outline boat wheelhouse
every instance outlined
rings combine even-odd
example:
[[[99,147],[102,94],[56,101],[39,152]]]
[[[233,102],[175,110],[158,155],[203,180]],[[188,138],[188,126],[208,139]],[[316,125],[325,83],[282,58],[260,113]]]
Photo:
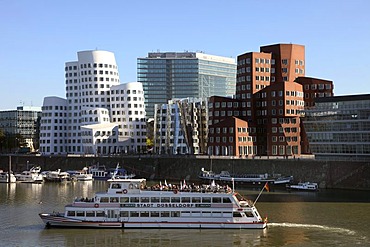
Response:
[[[210,228],[243,229],[251,228],[264,229],[267,225],[267,221],[262,219],[253,203],[231,189],[227,186],[209,185],[188,185],[182,184],[181,186],[169,185],[147,187],[145,179],[110,179],[108,191],[97,193],[94,198],[84,198],[75,200],[72,204],[65,206],[65,212],[49,214],[41,212],[40,217],[48,227],[58,227],[127,228]]]

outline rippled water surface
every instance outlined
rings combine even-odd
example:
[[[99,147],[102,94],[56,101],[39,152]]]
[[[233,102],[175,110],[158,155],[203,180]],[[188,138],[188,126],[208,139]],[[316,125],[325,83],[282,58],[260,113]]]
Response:
[[[46,229],[37,214],[41,212],[63,211],[64,205],[71,203],[75,197],[93,197],[94,192],[106,190],[106,183],[99,181],[62,184],[47,183],[43,184],[0,184],[0,246],[177,246],[282,246],[370,246],[370,231],[368,227],[370,220],[370,192],[336,191],[325,190],[316,193],[308,192],[297,192],[277,191],[263,193],[256,205],[262,216],[268,216],[270,226],[264,230],[203,230],[191,229],[172,230],[146,229],[141,230],[107,229]],[[252,200],[256,198],[259,191],[255,190],[238,190]]]

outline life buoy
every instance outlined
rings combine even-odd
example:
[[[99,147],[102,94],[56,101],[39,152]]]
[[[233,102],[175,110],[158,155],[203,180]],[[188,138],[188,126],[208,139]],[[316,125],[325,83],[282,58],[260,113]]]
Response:
[[[173,192],[175,194],[179,193],[177,192],[179,191],[175,189]]]
[[[96,202],[94,205],[95,208],[98,208],[99,206],[98,202],[97,204]]]
[[[125,194],[127,194],[128,190],[127,192],[127,189],[123,189],[125,190],[121,191]]]

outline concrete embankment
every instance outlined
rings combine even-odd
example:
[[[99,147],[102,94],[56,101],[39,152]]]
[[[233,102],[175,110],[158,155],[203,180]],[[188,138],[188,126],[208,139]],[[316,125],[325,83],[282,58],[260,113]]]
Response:
[[[169,180],[197,180],[201,168],[208,170],[212,170],[217,173],[223,170],[228,171],[233,174],[258,174],[263,173],[287,175],[293,175],[295,181],[303,181],[318,182],[321,188],[334,188],[366,190],[370,190],[370,162],[328,161],[318,161],[310,159],[242,159],[207,157],[183,156],[162,157],[154,156],[125,156],[103,157],[56,156],[12,155],[11,162],[13,171],[20,172],[27,169],[27,163],[29,168],[33,165],[40,165],[43,170],[54,170],[58,169],[67,170],[81,169],[86,166],[90,166],[96,164],[103,164],[107,167],[114,168],[118,162],[126,169],[130,172],[134,172],[139,177],[144,177],[148,179],[161,180],[165,179]],[[0,168],[7,172],[9,161],[9,156],[3,154],[0,158]]]

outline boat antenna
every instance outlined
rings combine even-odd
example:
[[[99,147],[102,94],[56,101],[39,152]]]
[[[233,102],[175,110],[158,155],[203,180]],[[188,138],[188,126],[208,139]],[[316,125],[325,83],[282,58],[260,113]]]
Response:
[[[232,192],[234,193],[235,184],[234,181],[234,177],[230,178],[232,179]]]

